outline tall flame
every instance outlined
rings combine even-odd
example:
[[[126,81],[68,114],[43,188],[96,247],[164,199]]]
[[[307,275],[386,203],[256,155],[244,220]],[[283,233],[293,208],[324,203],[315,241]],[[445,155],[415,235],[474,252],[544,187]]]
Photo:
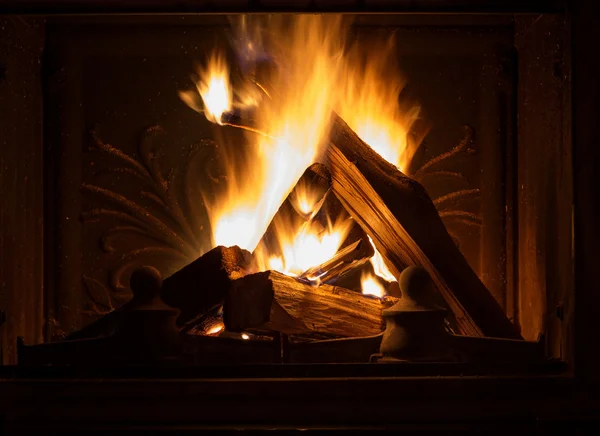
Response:
[[[419,115],[419,108],[415,106],[408,110],[402,110],[398,100],[400,92],[404,87],[405,83],[395,61],[393,39],[388,39],[387,44],[379,45],[377,50],[366,51],[365,47],[357,44],[350,49],[346,59],[346,70],[339,83],[339,102],[338,113],[357,134],[364,141],[386,160],[406,172],[418,144],[409,140],[408,132]]]
[[[256,33],[264,37],[264,43],[283,68],[274,69],[268,77],[270,93],[277,98],[263,100],[256,110],[255,120],[265,135],[250,134],[248,138],[252,148],[240,173],[232,164],[228,171],[228,187],[225,195],[220,196],[217,203],[207,205],[215,245],[237,245],[250,251],[254,249],[280,206],[307,167],[315,161],[322,141],[327,134],[335,97],[335,84],[342,45],[340,17],[272,16],[266,24],[261,18],[255,25],[259,27]],[[207,83],[219,87],[227,80],[220,80],[220,74],[215,82],[209,67],[208,76],[201,78],[200,84]],[[215,95],[228,95],[232,94],[208,91],[200,94],[207,108],[213,104],[207,99]],[[220,103],[215,110],[221,110],[226,106]],[[263,25],[270,31],[262,35]],[[208,120],[215,121],[214,116],[207,115]],[[219,74],[224,70],[216,69]]]
[[[418,114],[418,110],[402,111],[398,103],[399,93],[404,84],[395,64],[390,63],[392,48],[391,42],[384,50],[366,52],[357,45],[345,52],[346,31],[340,15],[273,15],[242,17],[239,36],[235,44],[241,70],[245,76],[242,88],[233,91],[229,71],[221,56],[213,54],[196,84],[208,120],[222,125],[223,114],[237,107],[231,96],[252,95],[241,102],[250,101],[253,107],[252,133],[246,132],[247,144],[226,145],[226,189],[213,200],[204,198],[216,245],[237,245],[250,251],[255,249],[278,209],[300,178],[305,169],[318,159],[321,145],[326,142],[332,111],[337,111],[357,134],[387,160],[402,169],[406,168],[414,151],[407,133]],[[341,245],[350,227],[336,224],[326,229],[315,229],[312,223],[307,223],[299,229],[290,227],[277,230],[282,255],[274,256],[265,253],[262,266],[291,274],[297,274],[332,257]],[[312,193],[299,191],[296,205],[302,215],[310,216],[318,199],[311,197]],[[189,93],[181,93],[182,100],[197,111],[199,105]],[[260,89],[264,97],[257,104],[256,89]],[[260,62],[269,62],[268,68],[261,68]],[[378,260],[374,257],[372,261],[375,267]]]

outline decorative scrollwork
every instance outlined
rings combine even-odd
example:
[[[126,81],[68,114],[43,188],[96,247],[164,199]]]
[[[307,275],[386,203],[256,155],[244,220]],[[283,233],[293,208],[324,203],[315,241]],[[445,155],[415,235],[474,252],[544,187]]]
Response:
[[[124,280],[134,269],[149,259],[171,260],[174,265],[183,266],[201,254],[202,230],[200,215],[205,212],[200,201],[191,202],[190,186],[199,179],[191,174],[191,162],[200,157],[206,159],[213,156],[216,145],[212,140],[204,140],[189,147],[189,153],[182,174],[173,170],[165,171],[160,167],[159,150],[154,139],[164,132],[160,127],[154,126],[145,130],[138,145],[138,159],[101,140],[95,131],[91,133],[91,151],[99,151],[108,155],[115,161],[115,165],[93,174],[97,178],[110,173],[129,177],[141,185],[140,195],[134,199],[122,193],[94,184],[84,183],[81,188],[83,193],[98,197],[113,207],[93,208],[81,213],[80,219],[84,224],[96,223],[106,219],[119,223],[104,231],[99,242],[102,250],[106,255],[117,256],[117,266],[108,272],[107,285],[89,276],[83,276],[84,287],[89,297],[88,311],[90,315],[100,316],[121,304],[129,296],[129,290]],[[132,236],[142,237],[149,242],[142,246],[118,254],[117,244],[125,238]],[[140,200],[146,200],[152,207],[141,205]],[[183,187],[183,195],[178,195],[178,187]],[[209,150],[208,154],[201,156],[203,150]],[[210,174],[209,179],[219,179]]]
[[[479,200],[481,195],[480,189],[474,188],[468,188],[469,183],[466,177],[462,173],[447,169],[447,167],[452,165],[454,159],[462,155],[471,155],[476,153],[473,129],[469,126],[464,126],[464,135],[458,144],[450,150],[431,159],[426,162],[410,176],[420,183],[426,182],[430,179],[434,179],[438,181],[445,178],[458,181],[465,186],[465,189],[461,189],[439,195],[432,199],[440,216],[445,223],[452,222],[478,227],[482,226],[482,220],[478,215],[461,209],[462,202],[466,200]],[[452,234],[455,241],[459,238]]]

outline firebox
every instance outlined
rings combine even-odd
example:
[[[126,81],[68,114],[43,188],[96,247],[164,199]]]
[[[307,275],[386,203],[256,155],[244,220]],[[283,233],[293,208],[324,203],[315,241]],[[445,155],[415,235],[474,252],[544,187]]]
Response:
[[[594,204],[589,166],[594,161],[578,148],[578,140],[594,141],[589,116],[596,112],[596,86],[574,41],[595,35],[591,7],[563,2],[353,1],[259,2],[56,2],[0,2],[0,74],[2,157],[1,368],[12,404],[1,402],[7,429],[147,429],[368,428],[537,430],[596,416],[593,405],[575,384],[577,374],[588,374],[595,351],[585,351],[594,300],[589,269]],[[72,407],[83,418],[65,417],[64,409]],[[40,403],[46,394],[57,400],[50,405]]]

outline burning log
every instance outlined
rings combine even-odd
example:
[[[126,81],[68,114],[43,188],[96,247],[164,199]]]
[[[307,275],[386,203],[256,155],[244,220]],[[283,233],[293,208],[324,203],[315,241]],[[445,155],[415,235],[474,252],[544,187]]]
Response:
[[[333,337],[356,337],[376,335],[383,331],[382,310],[387,304],[378,299],[338,287],[326,285],[314,287],[275,271],[267,271],[246,276],[233,282],[226,296],[224,306],[224,322],[227,329],[233,331],[240,331],[254,328],[280,332],[286,334],[321,334]]]
[[[227,290],[233,281],[243,276],[252,270],[252,255],[247,251],[236,246],[230,247],[218,246],[209,251],[185,267],[164,280],[161,293],[163,301],[169,305],[178,308],[181,312],[177,321],[178,325],[182,325],[202,314],[207,312],[223,302]]]
[[[396,167],[385,160],[355,134],[343,120],[336,116],[334,121],[326,156],[332,176],[332,188],[346,209],[371,237],[393,274],[397,277],[406,266],[421,265],[427,270],[453,314],[460,332],[467,335],[512,338],[520,338],[515,327],[506,316],[500,306],[467,263],[446,230],[431,200],[422,185],[401,173]]]
[[[299,276],[300,278],[313,281],[318,279],[321,282],[331,281],[336,279],[353,269],[367,262],[373,254],[373,250],[370,244],[363,240],[359,239],[339,250],[337,254],[327,261],[319,265],[309,269]]]

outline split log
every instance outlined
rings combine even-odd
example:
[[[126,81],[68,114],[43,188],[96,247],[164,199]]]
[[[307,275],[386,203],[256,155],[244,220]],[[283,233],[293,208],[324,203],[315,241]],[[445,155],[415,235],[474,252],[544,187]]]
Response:
[[[252,271],[253,267],[252,256],[249,252],[236,246],[230,247],[218,246],[209,251],[185,267],[164,280],[161,293],[163,301],[169,305],[178,308],[181,312],[177,321],[178,325],[183,325],[202,314],[209,311],[223,302],[227,290],[233,281]]]
[[[324,334],[333,337],[359,337],[379,334],[384,328],[381,310],[389,304],[378,299],[338,287],[326,285],[315,287],[298,281],[292,277],[273,271],[267,271],[250,275],[234,281],[226,296],[224,306],[224,322],[227,329],[233,331],[240,331],[254,328],[280,332],[286,334]]]
[[[521,338],[515,327],[508,319],[500,306],[471,268],[450,237],[425,189],[417,182],[401,173],[396,167],[385,160],[358,137],[341,118],[335,115],[326,157],[332,176],[332,188],[346,209],[372,238],[394,276],[398,277],[405,266],[420,265],[426,269],[452,312],[461,333],[473,336],[487,336],[509,338]]]
[[[359,239],[339,250],[332,258],[317,266],[310,268],[298,277],[298,278],[313,281],[317,280],[322,283],[334,280],[349,272],[351,270],[367,262],[374,252],[370,244],[360,239]]]

